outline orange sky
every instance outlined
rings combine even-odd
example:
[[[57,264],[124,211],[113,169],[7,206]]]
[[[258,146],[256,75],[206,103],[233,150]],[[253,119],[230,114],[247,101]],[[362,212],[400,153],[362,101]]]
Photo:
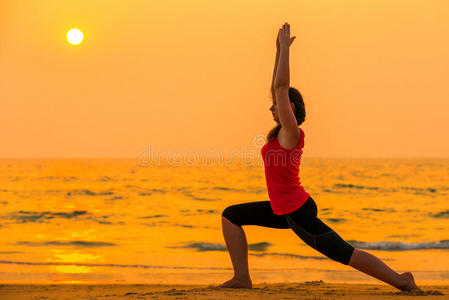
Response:
[[[151,143],[155,151],[204,151],[213,149],[227,152],[244,147],[251,147],[254,136],[266,133],[274,124],[270,111],[270,87],[275,51],[275,36],[283,22],[289,22],[295,39],[290,52],[290,83],[302,92],[306,106],[306,121],[302,126],[306,134],[305,157],[449,157],[449,0],[306,1],[251,0],[212,1],[208,0],[80,1],[1,0],[0,5],[0,126],[1,132],[0,157],[135,157]],[[86,38],[80,46],[67,44],[65,35],[73,26],[82,29]]]

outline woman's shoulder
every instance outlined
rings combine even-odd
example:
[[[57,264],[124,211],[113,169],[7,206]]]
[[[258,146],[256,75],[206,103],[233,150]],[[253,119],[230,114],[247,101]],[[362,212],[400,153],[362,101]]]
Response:
[[[283,132],[283,135],[280,131],[278,135],[276,138],[277,141],[281,147],[282,148],[286,150],[291,150],[295,149],[299,147],[301,148],[303,144],[304,138],[304,134],[303,130],[299,127],[297,127],[299,132],[299,137],[296,137],[294,143],[291,139],[291,136],[289,139]]]

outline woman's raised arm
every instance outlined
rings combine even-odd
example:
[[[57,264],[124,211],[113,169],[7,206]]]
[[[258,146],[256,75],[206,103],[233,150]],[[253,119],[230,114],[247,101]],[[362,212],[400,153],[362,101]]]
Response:
[[[290,38],[290,25],[286,22],[279,31],[280,53],[274,86],[275,90],[275,98],[281,125],[289,136],[297,139],[299,136],[298,124],[290,103],[288,94],[290,82],[289,73],[289,48],[295,37]]]
[[[275,102],[275,91],[274,86],[276,75],[278,64],[280,51],[279,36],[279,31],[277,36],[276,43],[276,54],[275,61],[272,78],[271,89],[272,98]]]

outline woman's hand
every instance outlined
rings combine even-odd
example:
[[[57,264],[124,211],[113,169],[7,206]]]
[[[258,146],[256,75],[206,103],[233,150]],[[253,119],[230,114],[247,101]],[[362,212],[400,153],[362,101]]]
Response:
[[[276,43],[277,49],[278,50],[280,50],[281,47],[290,47],[296,37],[295,36],[291,37],[290,36],[290,25],[286,22],[279,30]]]

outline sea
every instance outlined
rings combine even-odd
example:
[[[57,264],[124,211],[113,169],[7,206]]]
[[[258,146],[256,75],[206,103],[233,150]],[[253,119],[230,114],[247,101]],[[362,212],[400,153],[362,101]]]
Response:
[[[225,161],[194,159],[179,161],[164,158],[157,161],[148,161],[137,158],[121,159],[4,159],[0,160],[0,283],[40,283],[45,284],[66,283],[94,284],[111,283],[220,284],[233,276],[232,265],[222,234],[221,213],[228,206],[241,203],[268,200],[262,160],[241,158]],[[303,158],[300,167],[300,182],[318,205],[318,217],[350,244],[377,256],[397,272],[412,271],[418,284],[449,284],[449,159]],[[291,229],[278,229],[249,225],[243,227],[247,238],[249,266],[253,283],[298,282],[317,280],[352,283],[382,283],[377,280],[348,266],[329,259],[303,242]]]

